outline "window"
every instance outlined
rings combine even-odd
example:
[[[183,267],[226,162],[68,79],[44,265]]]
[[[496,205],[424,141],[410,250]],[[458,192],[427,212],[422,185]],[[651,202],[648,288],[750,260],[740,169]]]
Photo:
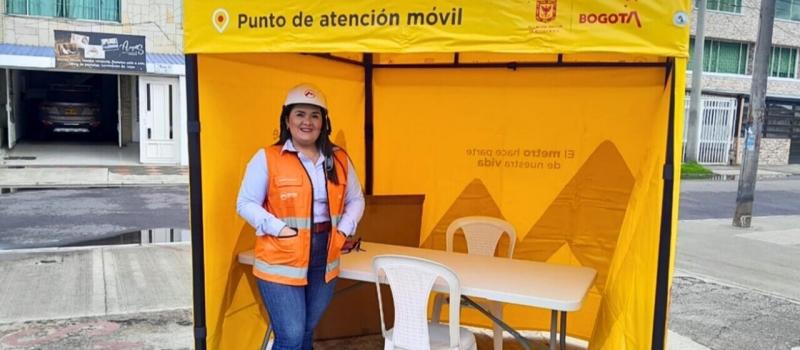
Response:
[[[7,13],[11,14],[37,16],[58,17],[107,21],[119,21],[120,17],[120,0],[7,0]]]
[[[712,10],[726,12],[741,13],[741,0],[707,0],[706,7],[708,10]]]
[[[800,0],[776,0],[775,7],[776,5],[776,18],[791,20],[796,21],[800,21]]]
[[[775,77],[792,78],[796,78],[797,54],[797,50],[792,48],[773,47],[771,52],[768,73],[769,71],[769,76]]]
[[[703,71],[714,73],[745,74],[747,65],[748,43],[726,42],[706,39],[703,49]],[[694,37],[690,41],[690,50],[689,69],[691,69],[694,51]]]

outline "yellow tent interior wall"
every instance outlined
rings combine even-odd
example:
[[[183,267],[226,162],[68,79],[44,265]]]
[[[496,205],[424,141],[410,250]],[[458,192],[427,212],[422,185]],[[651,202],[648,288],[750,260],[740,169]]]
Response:
[[[681,144],[685,59],[626,54],[574,55],[466,53],[458,56],[461,63],[488,63],[531,62],[531,66],[479,67],[431,66],[451,62],[454,54],[374,54],[370,95],[368,99],[360,54],[339,54],[353,63],[318,55],[250,53],[196,54],[197,104],[201,134],[198,147],[199,173],[193,173],[192,182],[201,177],[202,200],[192,206],[202,205],[201,218],[193,217],[193,227],[202,226],[202,260],[194,262],[204,267],[203,299],[207,347],[214,349],[258,348],[267,322],[250,269],[236,262],[237,254],[254,246],[253,229],[235,214],[236,197],[246,164],[255,152],[277,140],[278,116],[286,90],[301,82],[315,83],[326,93],[330,106],[334,142],[346,148],[362,181],[371,176],[373,194],[425,194],[420,246],[444,250],[444,230],[454,218],[466,215],[486,215],[504,218],[514,225],[518,234],[515,258],[592,267],[599,273],[581,311],[570,313],[568,335],[588,340],[591,349],[650,349],[654,324],[659,256],[667,248],[670,271],[674,254],[675,225],[669,226],[665,248],[662,224],[676,222],[676,201],[665,201],[665,176],[674,176],[677,171],[664,165],[677,163],[678,152],[667,150]],[[504,320],[519,329],[549,329],[549,311],[508,305]],[[487,319],[465,311],[462,323],[487,326]],[[366,102],[371,101],[372,138],[365,137]],[[367,146],[373,150],[371,175],[367,170]],[[669,196],[677,199],[677,184]],[[673,207],[663,210],[663,202]]]

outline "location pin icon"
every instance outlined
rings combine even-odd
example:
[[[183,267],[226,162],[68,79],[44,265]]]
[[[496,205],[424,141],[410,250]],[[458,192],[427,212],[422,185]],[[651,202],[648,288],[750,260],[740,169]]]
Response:
[[[212,22],[217,31],[221,33],[225,30],[229,22],[229,17],[228,13],[225,9],[219,8],[213,12],[212,17]]]

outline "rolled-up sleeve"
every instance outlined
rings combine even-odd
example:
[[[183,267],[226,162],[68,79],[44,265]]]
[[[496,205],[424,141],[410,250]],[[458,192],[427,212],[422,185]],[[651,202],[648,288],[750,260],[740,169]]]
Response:
[[[360,182],[356,172],[351,162],[348,159],[348,172],[345,197],[343,214],[340,222],[338,225],[338,230],[348,236],[352,236],[356,231],[358,222],[359,222],[363,214],[365,207],[365,202]]]
[[[284,222],[265,210],[263,204],[268,193],[268,176],[266,155],[263,149],[257,152],[251,159],[248,164],[241,185],[237,200],[237,213],[256,230],[256,235],[261,236],[266,234],[277,236],[282,228],[286,226]]]

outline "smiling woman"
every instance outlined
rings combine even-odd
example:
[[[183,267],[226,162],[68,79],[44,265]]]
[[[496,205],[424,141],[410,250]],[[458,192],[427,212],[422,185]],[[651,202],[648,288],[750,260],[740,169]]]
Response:
[[[353,235],[364,210],[364,199],[357,176],[345,151],[330,141],[331,126],[326,98],[318,88],[308,84],[301,84],[288,91],[280,116],[280,135],[277,143],[256,152],[247,167],[237,201],[237,212],[255,229],[256,245],[253,273],[257,277],[260,294],[269,314],[277,338],[272,349],[310,349],[314,329],[331,300],[339,271],[339,258],[348,236]]]

